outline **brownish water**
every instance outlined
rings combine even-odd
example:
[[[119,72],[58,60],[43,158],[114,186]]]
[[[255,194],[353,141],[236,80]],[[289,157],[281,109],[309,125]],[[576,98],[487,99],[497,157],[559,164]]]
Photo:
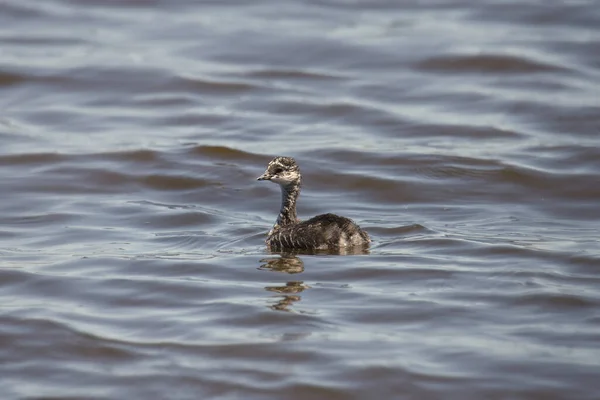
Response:
[[[600,4],[596,1],[259,1],[247,2],[3,0],[0,7],[0,399],[80,398],[136,399],[599,399],[600,390]],[[375,239],[369,255],[268,255],[263,240],[277,213],[279,196],[276,185],[254,181],[273,155],[294,156],[306,178],[298,210],[302,218],[332,211],[355,219]]]

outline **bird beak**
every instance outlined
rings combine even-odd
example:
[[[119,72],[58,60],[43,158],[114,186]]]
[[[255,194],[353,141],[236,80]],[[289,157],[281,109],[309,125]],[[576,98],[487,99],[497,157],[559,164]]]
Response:
[[[272,177],[268,174],[269,173],[265,171],[265,173],[256,179],[259,180],[270,180],[271,178]]]

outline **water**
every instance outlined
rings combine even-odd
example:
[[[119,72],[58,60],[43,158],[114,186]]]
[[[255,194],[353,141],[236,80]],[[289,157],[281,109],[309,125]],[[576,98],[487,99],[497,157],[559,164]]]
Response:
[[[600,9],[595,1],[447,2],[342,1],[244,2],[9,0],[0,3],[0,387],[1,398],[340,399],[598,399],[600,354]],[[275,154],[296,157],[305,179],[298,210],[301,218],[332,211],[355,219],[375,240],[368,255],[268,254],[262,240],[276,218],[279,196],[276,185],[254,181]]]

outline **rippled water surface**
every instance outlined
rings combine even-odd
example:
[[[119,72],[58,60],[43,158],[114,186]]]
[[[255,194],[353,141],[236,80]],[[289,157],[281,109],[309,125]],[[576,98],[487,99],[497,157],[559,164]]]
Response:
[[[10,0],[0,2],[0,398],[221,399],[597,399],[600,391],[600,11],[597,1],[270,1],[253,2]],[[371,234],[373,243],[368,254],[269,254],[263,241],[277,214],[279,195],[276,185],[255,180],[275,154],[296,157],[305,178],[298,213],[304,218],[331,211],[352,218]]]

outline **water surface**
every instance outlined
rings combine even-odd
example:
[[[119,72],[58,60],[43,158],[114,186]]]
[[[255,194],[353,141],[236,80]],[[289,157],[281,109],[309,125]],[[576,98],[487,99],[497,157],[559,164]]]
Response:
[[[2,398],[424,399],[597,399],[600,362],[600,9],[594,1],[536,2],[259,1],[251,2],[8,0],[0,5],[0,392]],[[331,211],[355,219],[375,240],[367,254],[269,254],[262,243],[278,212],[278,187],[255,180],[275,154],[296,157],[305,179],[298,212],[304,218]]]

